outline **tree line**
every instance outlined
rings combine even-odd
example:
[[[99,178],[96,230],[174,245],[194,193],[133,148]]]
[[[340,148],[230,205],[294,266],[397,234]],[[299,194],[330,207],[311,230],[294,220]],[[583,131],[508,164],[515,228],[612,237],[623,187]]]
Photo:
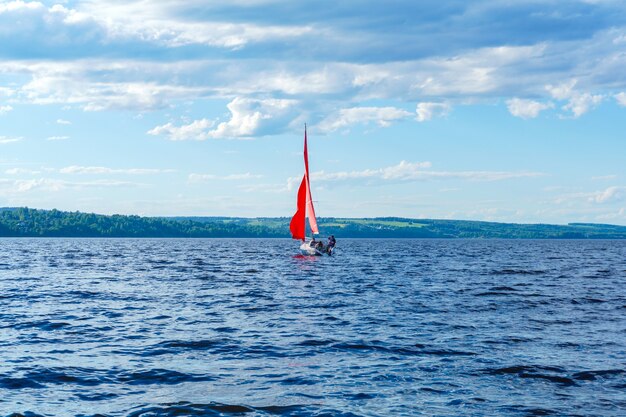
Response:
[[[101,215],[90,213],[21,208],[0,208],[0,237],[75,237],[210,238],[289,238],[289,218],[173,217],[144,217],[133,215]],[[418,219],[388,217],[365,219],[335,218],[317,218],[322,236],[333,234],[342,238],[514,238],[537,239],[626,239],[626,226],[583,223],[574,223],[567,225],[498,223],[475,221]]]

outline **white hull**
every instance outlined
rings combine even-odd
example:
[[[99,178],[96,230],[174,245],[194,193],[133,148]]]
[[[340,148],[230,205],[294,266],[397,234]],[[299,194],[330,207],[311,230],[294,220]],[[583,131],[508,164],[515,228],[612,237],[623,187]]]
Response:
[[[333,249],[335,248],[331,249],[330,253],[326,252],[326,248],[325,245],[322,251],[310,246],[310,242],[306,242],[301,244],[300,249],[301,254],[307,256],[322,256],[325,254],[332,255]]]
[[[323,253],[316,249],[310,246],[311,245],[307,242],[308,243],[303,243],[300,247],[301,254],[307,256],[321,256],[324,254]]]

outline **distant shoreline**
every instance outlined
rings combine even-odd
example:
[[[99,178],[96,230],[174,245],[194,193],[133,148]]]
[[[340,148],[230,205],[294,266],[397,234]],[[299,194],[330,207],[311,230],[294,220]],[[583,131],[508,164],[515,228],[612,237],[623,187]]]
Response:
[[[274,240],[278,241],[283,240],[294,241],[294,239],[287,237],[134,237],[86,236],[0,236],[0,240],[57,240],[61,239],[82,240]],[[357,240],[369,240],[376,241],[380,240],[435,241],[502,241],[506,240],[515,241],[596,241],[610,241],[621,242],[626,241],[626,238],[508,238],[504,237],[484,238],[451,238],[433,237],[429,238],[411,237],[372,237],[362,238],[341,236],[340,241]],[[322,241],[326,238],[322,236]],[[320,240],[320,237],[315,238]]]
[[[132,215],[101,215],[89,213],[19,208],[0,208],[0,237],[55,238],[232,238],[289,238],[289,218],[191,217],[144,217]],[[374,218],[317,218],[322,237],[333,234],[340,238],[392,238],[457,239],[604,239],[626,239],[626,226],[588,223],[571,223],[567,225],[501,223],[493,222],[458,220],[416,219],[393,217]]]

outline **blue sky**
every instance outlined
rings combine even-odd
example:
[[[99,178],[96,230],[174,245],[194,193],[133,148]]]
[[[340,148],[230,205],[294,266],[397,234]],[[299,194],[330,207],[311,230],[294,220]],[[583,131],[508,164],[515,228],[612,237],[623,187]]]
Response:
[[[549,1],[313,1],[253,0],[215,1],[0,1],[0,206],[21,206],[112,214],[171,215],[291,216],[295,208],[295,189],[302,174],[303,123],[308,122],[313,194],[319,216],[447,218],[536,223],[599,222],[626,225],[626,2],[609,0]]]

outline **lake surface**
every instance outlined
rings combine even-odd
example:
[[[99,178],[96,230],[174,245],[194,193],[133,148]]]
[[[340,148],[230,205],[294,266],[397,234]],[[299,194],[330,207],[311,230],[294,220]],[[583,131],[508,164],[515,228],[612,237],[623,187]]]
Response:
[[[402,240],[340,240],[334,257],[309,258],[294,256],[298,244],[289,240],[1,239],[0,262],[0,415],[63,416],[218,416],[222,415],[365,416],[530,416],[551,415],[610,416],[626,415],[626,241]]]

